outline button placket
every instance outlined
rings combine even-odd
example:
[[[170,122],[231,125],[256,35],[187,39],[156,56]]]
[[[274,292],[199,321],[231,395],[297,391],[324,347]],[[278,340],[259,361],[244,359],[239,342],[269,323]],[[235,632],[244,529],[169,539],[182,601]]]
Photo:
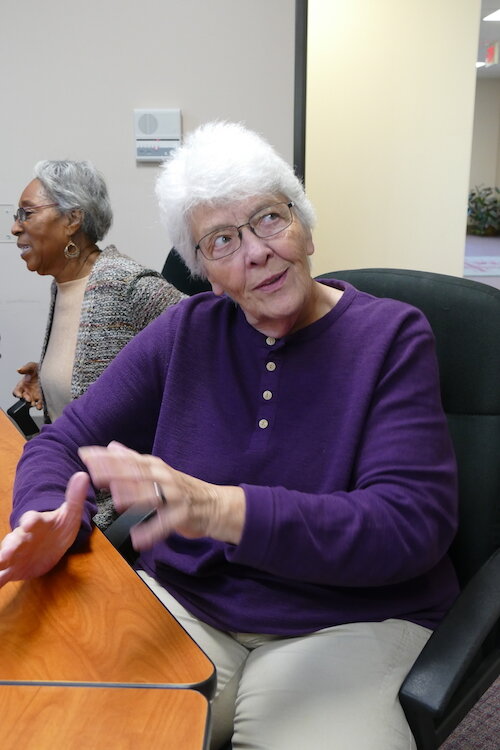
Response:
[[[268,335],[261,340],[266,352],[261,352],[261,379],[257,386],[258,390],[255,394],[257,401],[257,406],[255,418],[255,427],[251,447],[255,450],[265,451],[273,434],[273,428],[277,406],[277,392],[282,362],[282,349],[285,343],[282,339],[278,340]]]
[[[277,349],[270,351],[265,366],[265,372],[263,376],[261,395],[261,407],[258,414],[258,427],[263,431],[267,429],[270,425],[274,414],[274,404],[270,403],[273,398],[276,385],[276,374],[277,364],[276,360],[279,355]],[[268,347],[274,347],[277,343],[275,337],[269,336],[264,340]]]
[[[259,411],[258,427],[262,430],[266,430],[269,426],[270,422],[271,412],[274,412],[274,408],[270,408],[270,403],[273,397],[273,392],[271,388],[274,387],[275,379],[274,375],[276,368],[276,363],[272,360],[268,360],[265,365],[266,371],[263,378],[263,385],[266,385],[261,391],[261,407]]]

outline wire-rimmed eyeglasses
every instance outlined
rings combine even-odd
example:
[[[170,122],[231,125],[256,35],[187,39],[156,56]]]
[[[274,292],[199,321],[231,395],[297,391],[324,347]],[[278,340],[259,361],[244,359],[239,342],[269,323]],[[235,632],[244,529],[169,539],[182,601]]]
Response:
[[[246,226],[258,237],[264,239],[276,235],[288,227],[293,222],[293,215],[291,209],[295,204],[291,202],[279,202],[262,208],[251,216],[248,221],[239,226],[226,226],[215,230],[203,236],[195,247],[196,251],[200,251],[206,260],[212,261],[221,259],[234,253],[241,247],[242,235],[241,229]]]
[[[38,210],[49,207],[54,207],[58,205],[57,203],[51,203],[35,206],[23,207],[19,207],[13,216],[15,222],[23,223],[34,213]]]

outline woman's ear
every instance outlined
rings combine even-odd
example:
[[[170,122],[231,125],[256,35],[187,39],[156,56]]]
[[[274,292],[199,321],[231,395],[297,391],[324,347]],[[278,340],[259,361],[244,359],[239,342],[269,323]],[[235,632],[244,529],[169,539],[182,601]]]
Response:
[[[66,215],[68,223],[67,226],[68,230],[70,230],[72,235],[76,233],[82,227],[84,214],[82,208],[72,208]]]

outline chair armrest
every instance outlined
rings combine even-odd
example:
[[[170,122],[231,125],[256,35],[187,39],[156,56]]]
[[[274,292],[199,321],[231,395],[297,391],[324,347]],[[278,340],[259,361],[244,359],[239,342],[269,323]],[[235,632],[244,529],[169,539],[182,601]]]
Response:
[[[135,525],[143,522],[147,520],[156,512],[155,509],[151,510],[143,510],[139,511],[133,507],[125,511],[108,526],[103,532],[106,537],[127,561],[132,566],[139,554],[132,546],[130,538],[130,529]]]
[[[467,585],[437,629],[431,636],[403,683],[399,695],[400,700],[419,747],[433,747],[434,745],[418,744],[418,724],[434,725],[443,719],[438,735],[443,739],[447,736],[500,673],[500,648],[497,635],[493,632],[500,619],[500,550],[498,550],[480,569]]]
[[[7,413],[16,424],[27,439],[38,433],[39,429],[37,425],[30,415],[30,404],[23,399],[20,399],[7,409]]]

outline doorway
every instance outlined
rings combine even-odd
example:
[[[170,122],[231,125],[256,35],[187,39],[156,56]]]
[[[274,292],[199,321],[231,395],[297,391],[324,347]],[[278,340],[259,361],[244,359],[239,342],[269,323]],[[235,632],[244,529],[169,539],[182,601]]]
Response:
[[[484,65],[477,68],[474,121],[469,190],[482,187],[492,188],[499,187],[500,179],[500,63],[489,66]],[[464,276],[500,288],[500,236],[481,236],[467,233],[465,242],[464,265]],[[484,17],[500,8],[500,0],[481,0],[481,17],[477,57],[478,63],[485,62],[488,48],[498,40],[500,48],[500,21],[483,21]]]

